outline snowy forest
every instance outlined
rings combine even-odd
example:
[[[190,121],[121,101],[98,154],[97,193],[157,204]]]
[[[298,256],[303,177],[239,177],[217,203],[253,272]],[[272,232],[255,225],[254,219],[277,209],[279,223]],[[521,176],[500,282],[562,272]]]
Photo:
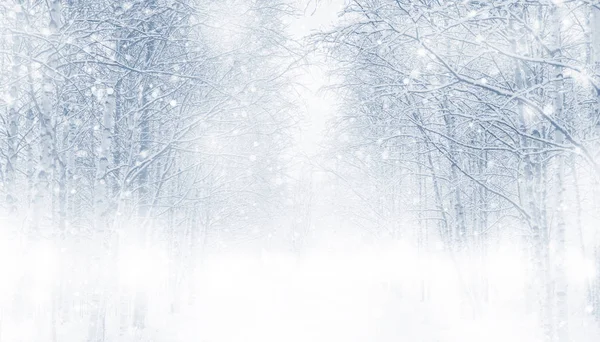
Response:
[[[439,342],[591,342],[600,340],[600,0],[571,0],[0,0],[0,342],[134,342],[277,342],[390,341]]]

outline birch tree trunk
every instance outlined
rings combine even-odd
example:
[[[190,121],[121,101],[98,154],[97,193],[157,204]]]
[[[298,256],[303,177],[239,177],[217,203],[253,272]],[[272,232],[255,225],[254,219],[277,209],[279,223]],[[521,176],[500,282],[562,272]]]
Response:
[[[6,201],[9,213],[16,213],[19,200],[17,196],[16,183],[15,166],[17,162],[17,150],[19,119],[18,109],[20,94],[19,95],[21,61],[20,54],[22,41],[19,35],[15,34],[12,37],[12,52],[11,85],[9,93],[11,101],[8,107],[8,119],[6,165],[5,175]],[[18,26],[24,19],[20,10],[15,15],[15,22]]]
[[[556,249],[555,248],[554,273],[554,287],[556,302],[557,316],[554,321],[557,326],[557,342],[569,342],[568,325],[568,284],[565,272],[566,225],[564,215],[565,186],[564,173],[564,157],[563,153],[559,153],[556,159],[555,179],[556,203],[555,213],[556,217],[556,229],[554,238]],[[555,66],[553,72],[555,80],[552,94],[554,102],[553,114],[556,118],[565,119],[565,114],[563,113],[564,93],[564,82],[562,78],[563,71],[561,66]],[[556,24],[554,30],[554,58],[561,62],[562,46],[562,41],[561,24]],[[555,7],[552,16],[556,23],[561,23],[562,20],[560,8]],[[562,132],[555,130],[555,141],[561,145],[565,142],[565,138]]]

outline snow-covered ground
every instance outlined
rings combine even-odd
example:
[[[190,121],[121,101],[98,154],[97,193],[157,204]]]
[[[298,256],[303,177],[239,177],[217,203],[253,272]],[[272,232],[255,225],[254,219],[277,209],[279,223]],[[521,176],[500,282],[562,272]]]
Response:
[[[507,247],[489,255],[484,266],[475,258],[452,257],[440,248],[422,252],[408,240],[371,239],[365,243],[365,236],[347,234],[317,238],[302,254],[257,248],[231,249],[212,252],[195,261],[176,260],[159,244],[147,249],[126,246],[112,260],[100,250],[78,249],[76,244],[61,248],[45,243],[19,250],[15,243],[3,244],[1,266],[2,280],[2,341],[43,341],[55,335],[57,341],[86,341],[92,336],[93,319],[98,318],[104,328],[97,333],[109,341],[212,341],[216,342],[251,341],[393,341],[521,341],[525,342],[542,341],[534,296],[528,292],[528,283],[532,280],[517,250]],[[598,330],[589,311],[571,311],[570,322],[573,339],[581,342],[596,341]],[[137,296],[145,296],[146,322],[144,329],[132,329]],[[572,281],[572,293],[582,290],[582,284]],[[580,303],[574,302],[571,307],[579,309]]]

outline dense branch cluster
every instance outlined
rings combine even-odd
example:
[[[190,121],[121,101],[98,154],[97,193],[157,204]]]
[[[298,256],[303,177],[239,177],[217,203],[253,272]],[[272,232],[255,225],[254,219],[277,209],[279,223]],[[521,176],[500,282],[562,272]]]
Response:
[[[210,221],[237,219],[237,206],[225,198],[260,207],[266,203],[271,182],[246,171],[250,166],[259,162],[275,176],[278,166],[277,151],[282,150],[290,121],[290,99],[283,96],[286,67],[281,62],[286,52],[281,19],[290,9],[276,2],[266,8],[247,4],[237,14],[241,24],[233,26],[220,15],[230,4],[152,0],[119,3],[74,1],[19,1],[3,3],[2,50],[3,75],[2,96],[2,186],[4,208],[29,221],[17,228],[51,236],[111,229],[134,217],[144,219],[157,218],[178,225],[196,215],[187,211],[207,210],[203,204],[213,205]]]
[[[568,301],[565,256],[566,250],[578,250],[591,259],[597,259],[598,236],[592,226],[596,221],[585,213],[597,212],[599,167],[598,130],[598,52],[597,4],[583,1],[417,1],[355,0],[346,5],[339,27],[316,36],[317,40],[331,49],[333,58],[339,62],[340,85],[337,90],[345,99],[335,130],[341,145],[331,151],[338,155],[336,167],[346,169],[346,176],[368,180],[360,190],[372,207],[356,219],[390,221],[393,233],[413,236],[426,249],[438,240],[457,256],[479,256],[508,236],[525,236],[521,241],[530,250],[531,268],[542,304],[546,336],[567,342]],[[590,279],[588,293],[583,297],[589,311],[598,312],[597,280]],[[487,287],[472,285],[477,298],[488,298]]]
[[[155,0],[143,1],[17,0],[0,2],[0,151],[0,223],[2,240],[21,241],[22,253],[30,254],[46,241],[53,241],[71,257],[61,261],[61,269],[72,273],[71,281],[64,277],[51,294],[73,299],[76,291],[84,291],[84,298],[96,304],[88,310],[92,318],[90,340],[104,339],[103,319],[110,297],[118,301],[115,290],[116,275],[95,273],[76,260],[94,260],[116,271],[119,254],[128,249],[151,251],[159,243],[172,260],[193,260],[211,242],[209,235],[249,238],[268,234],[265,224],[278,215],[286,188],[274,180],[284,174],[283,152],[288,148],[293,106],[287,71],[295,55],[287,40],[283,19],[292,14],[292,8],[284,2]],[[142,292],[130,298],[135,307],[132,324],[143,328],[148,304],[148,294]],[[51,309],[64,321],[74,313],[69,305]]]

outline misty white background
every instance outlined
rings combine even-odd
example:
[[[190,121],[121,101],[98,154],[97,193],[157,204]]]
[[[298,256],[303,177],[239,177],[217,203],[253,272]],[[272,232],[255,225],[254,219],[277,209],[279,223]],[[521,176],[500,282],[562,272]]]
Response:
[[[508,224],[492,225],[493,241],[484,249],[455,254],[444,242],[434,224],[417,227],[417,214],[411,210],[385,220],[369,211],[380,194],[372,194],[374,185],[345,162],[349,154],[358,158],[370,153],[365,146],[379,140],[365,132],[365,141],[354,141],[352,135],[338,130],[345,117],[353,116],[352,105],[363,102],[338,87],[345,77],[334,54],[318,43],[314,35],[354,22],[351,14],[340,20],[340,14],[351,2],[336,0],[292,1],[293,15],[282,15],[284,34],[300,52],[271,56],[248,68],[257,70],[256,80],[243,85],[246,75],[226,85],[242,94],[239,102],[225,108],[214,126],[198,127],[198,136],[184,141],[182,150],[200,149],[211,168],[226,165],[214,184],[227,184],[265,170],[264,187],[247,191],[268,204],[246,199],[245,178],[238,185],[241,194],[189,206],[198,207],[234,202],[230,220],[207,233],[200,248],[178,245],[164,236],[183,236],[176,226],[165,226],[163,221],[125,220],[111,239],[86,226],[88,234],[74,235],[64,242],[51,238],[31,238],[22,232],[35,212],[24,206],[17,215],[8,211],[0,220],[0,341],[151,341],[254,342],[413,341],[417,342],[484,341],[546,341],[540,311],[539,278],[523,235],[527,234],[512,212],[506,215]],[[565,275],[568,285],[568,311],[569,341],[586,342],[600,339],[600,331],[588,293],[599,270],[592,252],[599,222],[597,179],[587,167],[574,182],[582,189],[581,193],[568,192],[565,196],[567,226],[575,226],[578,219],[583,230],[568,229],[564,250]],[[219,53],[246,46],[248,37],[238,28],[255,25],[248,9],[261,1],[212,1],[206,11],[207,43]],[[228,129],[232,112],[236,119],[262,113],[293,117],[291,133],[278,140],[270,136],[245,138],[238,128]],[[295,66],[286,71],[288,88],[253,108],[253,102],[269,85],[270,69],[288,64]],[[413,187],[400,185],[391,192],[414,206],[426,201]],[[272,203],[276,213],[247,224],[248,213],[261,212]],[[281,98],[294,102],[293,109],[262,110]],[[375,163],[392,163],[388,149],[370,154]],[[0,21],[18,18],[12,4],[4,6]],[[165,98],[167,110],[178,111],[185,99]],[[427,58],[426,50],[405,48],[412,58]],[[119,207],[102,217],[118,218],[127,210]],[[199,104],[185,105],[192,117],[204,115],[205,111],[192,112]],[[73,185],[72,195],[91,187],[87,183]],[[133,322],[141,306],[145,322],[140,326]],[[146,226],[157,229],[141,239],[138,232]],[[195,176],[210,179],[213,170],[208,167]],[[8,108],[16,101],[6,94],[2,103]],[[421,231],[427,230],[427,244],[418,239]],[[38,225],[54,230],[51,219]],[[229,163],[237,158],[244,161],[229,169]],[[118,241],[118,248],[107,248],[113,238]],[[271,163],[285,165],[273,172]],[[8,64],[2,66],[8,75],[13,71]],[[227,79],[226,71],[213,79]],[[390,176],[390,184],[404,176]],[[227,157],[213,161],[213,154]],[[575,203],[580,205],[580,214],[575,213]],[[40,30],[39,37],[52,36]],[[400,81],[406,86],[413,80]],[[8,31],[18,31],[15,24]]]

